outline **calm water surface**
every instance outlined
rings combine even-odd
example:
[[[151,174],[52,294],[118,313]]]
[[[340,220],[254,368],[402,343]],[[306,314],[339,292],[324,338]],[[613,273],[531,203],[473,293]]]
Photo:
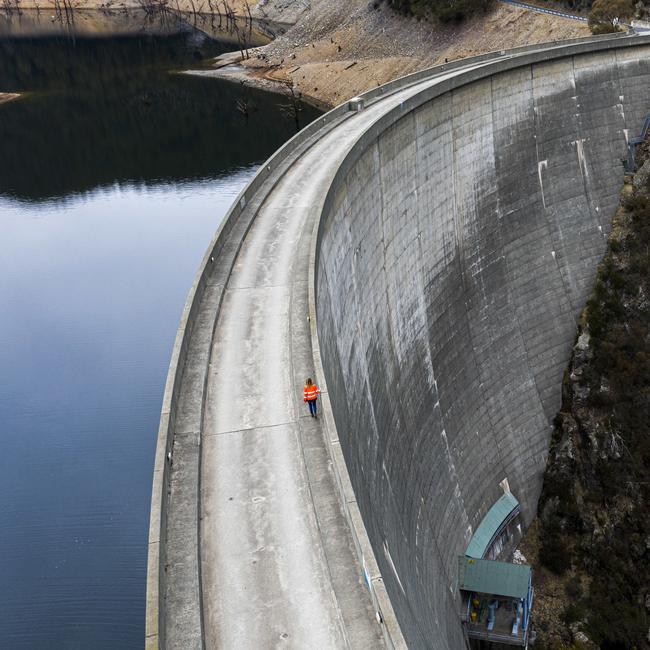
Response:
[[[149,502],[158,417],[170,351],[187,291],[205,249],[227,208],[260,163],[296,131],[290,110],[276,97],[212,80],[165,73],[219,52],[220,45],[188,35],[68,42],[57,40],[0,40],[0,91],[30,91],[25,99],[0,106],[0,490],[0,648],[142,648],[144,635],[144,605]],[[308,107],[299,115],[303,124],[316,116]],[[237,108],[247,106],[248,120]]]

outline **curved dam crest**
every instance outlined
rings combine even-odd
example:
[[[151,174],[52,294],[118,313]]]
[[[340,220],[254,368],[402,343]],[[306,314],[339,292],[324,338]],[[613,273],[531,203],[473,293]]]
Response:
[[[523,48],[455,63],[399,80],[365,94],[366,108],[357,113],[342,105],[305,129],[270,159],[233,207],[207,253],[190,294],[172,358],[161,419],[152,504],[147,619],[147,648],[243,647],[241,643],[295,647],[317,633],[323,647],[403,647],[457,650],[465,646],[458,609],[457,562],[485,513],[500,496],[503,478],[519,501],[526,526],[534,517],[563,373],[575,335],[576,321],[594,279],[618,198],[628,137],[637,136],[650,109],[650,39],[623,35]],[[322,390],[323,417],[316,424],[301,409],[302,378],[314,374]],[[267,405],[261,409],[247,387],[250,375],[263,378]]]
[[[550,423],[560,405],[561,381],[575,333],[576,321],[593,281],[620,192],[627,133],[636,134],[650,109],[649,50],[636,48],[581,55],[528,65],[449,91],[405,113],[363,145],[330,191],[320,226],[316,277],[318,330],[330,399],[346,461],[369,535],[409,647],[463,648],[456,599],[456,555],[463,552],[481,518],[502,492],[498,484],[506,477],[528,524],[535,515],[550,437]]]

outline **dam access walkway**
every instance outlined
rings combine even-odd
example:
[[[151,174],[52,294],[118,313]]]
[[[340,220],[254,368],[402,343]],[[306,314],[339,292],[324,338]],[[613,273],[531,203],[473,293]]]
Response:
[[[201,567],[206,648],[267,648],[281,646],[300,648],[378,648],[384,645],[341,506],[319,422],[311,418],[301,398],[304,379],[313,374],[308,298],[309,261],[314,227],[333,176],[350,147],[374,121],[413,94],[449,75],[444,75],[404,89],[349,117],[314,143],[296,159],[262,204],[242,245],[226,286],[213,338],[202,437],[201,490]]]

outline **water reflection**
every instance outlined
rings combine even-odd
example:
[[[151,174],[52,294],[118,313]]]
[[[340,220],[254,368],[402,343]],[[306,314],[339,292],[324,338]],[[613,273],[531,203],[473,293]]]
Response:
[[[198,44],[189,34],[163,38],[127,38],[104,40],[79,39],[75,41],[18,39],[0,42],[0,91],[30,93],[25,97],[0,108],[0,140],[6,162],[0,174],[0,193],[34,201],[84,191],[93,187],[117,181],[164,182],[178,178],[193,179],[229,172],[254,160],[262,160],[290,136],[294,127],[278,108],[282,104],[290,110],[286,99],[232,84],[215,83],[213,79],[166,73],[169,68],[181,70],[225,48],[207,39]],[[237,108],[237,101],[243,97],[249,108],[248,119]],[[316,112],[307,107],[301,116],[304,121],[313,118]]]
[[[158,6],[151,0],[142,0],[138,3],[145,8],[132,7],[91,9],[78,6],[69,0],[59,3],[59,9],[51,7],[39,9],[24,8],[19,0],[3,0],[0,10],[0,37],[40,36],[101,37],[113,37],[119,35],[170,35],[185,32],[204,35],[228,45],[232,51],[241,45],[252,47],[266,44],[276,36],[285,32],[288,25],[263,19],[243,18],[202,11],[185,11],[167,6]]]
[[[0,43],[0,90],[31,92],[26,99],[0,106],[0,231],[3,243],[0,264],[0,426],[3,448],[0,458],[0,586],[0,648],[141,648],[143,644],[146,552],[151,475],[159,409],[170,350],[185,296],[203,251],[225,211],[260,162],[294,132],[291,119],[278,108],[279,99],[211,80],[164,74],[165,67],[179,67],[215,48],[174,37],[67,43],[23,40]],[[258,108],[247,121],[235,107],[242,92]],[[302,118],[315,116],[308,108]]]

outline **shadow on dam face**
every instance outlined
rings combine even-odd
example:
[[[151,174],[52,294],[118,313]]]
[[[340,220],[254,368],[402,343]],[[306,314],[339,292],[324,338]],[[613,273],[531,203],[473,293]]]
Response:
[[[465,646],[458,616],[456,564],[483,515],[501,494],[499,484],[505,477],[521,505],[526,526],[535,515],[554,416],[560,404],[561,380],[575,336],[576,323],[603,252],[622,181],[627,137],[637,136],[650,109],[650,48],[644,46],[575,56],[519,67],[448,91],[393,119],[358,147],[330,191],[320,225],[316,265],[316,303],[323,364],[338,433],[361,511],[394,607],[409,647],[457,650]]]

